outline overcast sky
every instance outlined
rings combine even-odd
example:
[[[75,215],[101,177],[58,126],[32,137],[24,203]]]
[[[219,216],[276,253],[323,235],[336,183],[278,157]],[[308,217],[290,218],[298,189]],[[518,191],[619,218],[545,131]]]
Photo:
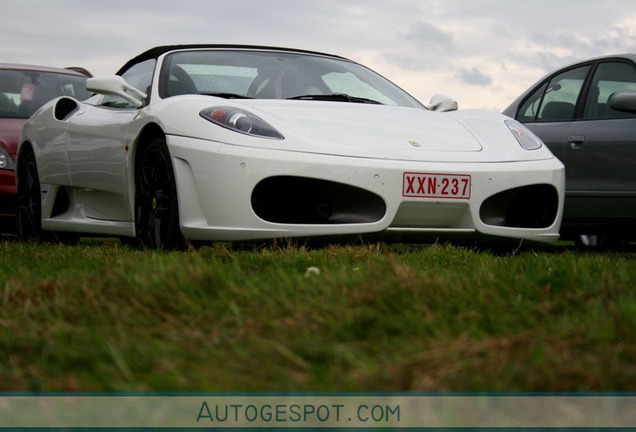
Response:
[[[96,75],[113,73],[130,58],[154,46],[184,43],[233,43],[293,47],[338,54],[365,64],[396,83],[425,104],[437,92],[457,99],[461,108],[479,108],[501,111],[524,90],[547,72],[577,60],[595,56],[636,51],[636,0],[282,0],[2,0],[0,7],[0,62],[25,63],[52,66],[84,66]]]

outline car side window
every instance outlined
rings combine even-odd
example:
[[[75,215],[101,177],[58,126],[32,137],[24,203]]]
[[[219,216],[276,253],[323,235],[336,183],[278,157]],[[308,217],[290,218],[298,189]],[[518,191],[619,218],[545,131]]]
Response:
[[[589,69],[589,65],[580,67],[563,72],[553,77],[545,84],[532,94],[522,105],[519,111],[518,120],[525,122],[535,121],[539,122],[552,121],[568,121],[573,119],[578,98]]]
[[[524,101],[519,110],[517,117],[517,121],[524,122],[535,121],[542,101],[545,90],[547,86],[547,83],[545,83],[537,89]]]
[[[584,110],[584,119],[599,119],[614,118],[635,117],[636,113],[615,110],[610,107],[610,98],[617,92],[628,90],[636,90],[636,69],[633,65],[622,62],[615,61],[613,62],[605,62],[598,65],[591,83],[590,88]]]
[[[135,88],[149,95],[153,77],[154,67],[155,69],[156,59],[150,59],[145,61],[135,64],[121,75],[126,81],[129,84]],[[107,96],[102,100],[102,105],[110,107],[121,108],[134,108],[135,106],[125,99],[115,96]]]

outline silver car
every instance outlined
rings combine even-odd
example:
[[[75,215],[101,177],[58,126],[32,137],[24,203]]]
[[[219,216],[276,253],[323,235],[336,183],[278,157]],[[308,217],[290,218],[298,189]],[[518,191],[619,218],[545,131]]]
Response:
[[[627,54],[595,58],[568,66],[546,75],[514,101],[503,113],[520,121],[543,140],[551,150],[566,165],[566,196],[563,222],[561,230],[562,237],[586,246],[617,246],[636,238],[636,55]]]

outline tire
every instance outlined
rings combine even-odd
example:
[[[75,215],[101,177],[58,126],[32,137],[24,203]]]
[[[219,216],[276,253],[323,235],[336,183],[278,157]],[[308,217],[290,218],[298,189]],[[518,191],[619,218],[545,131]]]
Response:
[[[164,138],[154,138],[146,147],[141,150],[135,166],[135,226],[138,245],[144,249],[170,250],[182,248],[186,245],[180,230],[177,191],[174,173],[169,152]]]
[[[42,240],[43,234],[41,223],[41,192],[36,161],[32,150],[29,149],[22,152],[18,159],[17,201],[18,201],[17,224],[18,237],[23,241],[38,241]]]

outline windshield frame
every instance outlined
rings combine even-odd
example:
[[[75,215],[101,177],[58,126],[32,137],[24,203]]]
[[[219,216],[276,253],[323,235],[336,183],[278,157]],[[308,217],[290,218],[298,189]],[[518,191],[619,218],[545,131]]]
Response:
[[[334,98],[334,100],[353,102],[357,99],[370,99],[386,105],[420,108],[426,108],[423,104],[398,86],[369,68],[363,65],[341,57],[301,51],[246,48],[209,48],[170,51],[164,55],[159,76],[158,91],[160,98],[164,99],[182,94],[205,94],[228,98],[322,100],[318,98],[301,98],[308,95],[348,95],[352,98]],[[236,69],[235,74],[226,76],[229,81],[225,84],[210,81],[206,83],[203,79],[215,76],[205,72],[206,67],[210,71],[218,71]],[[335,85],[326,83],[323,79],[328,73],[332,74],[336,82],[340,79],[340,88],[335,89]],[[277,91],[258,92],[259,84],[262,88],[279,86]],[[357,85],[357,89],[346,90],[346,79]],[[306,91],[300,90],[304,86]],[[230,83],[233,78],[236,82]]]

